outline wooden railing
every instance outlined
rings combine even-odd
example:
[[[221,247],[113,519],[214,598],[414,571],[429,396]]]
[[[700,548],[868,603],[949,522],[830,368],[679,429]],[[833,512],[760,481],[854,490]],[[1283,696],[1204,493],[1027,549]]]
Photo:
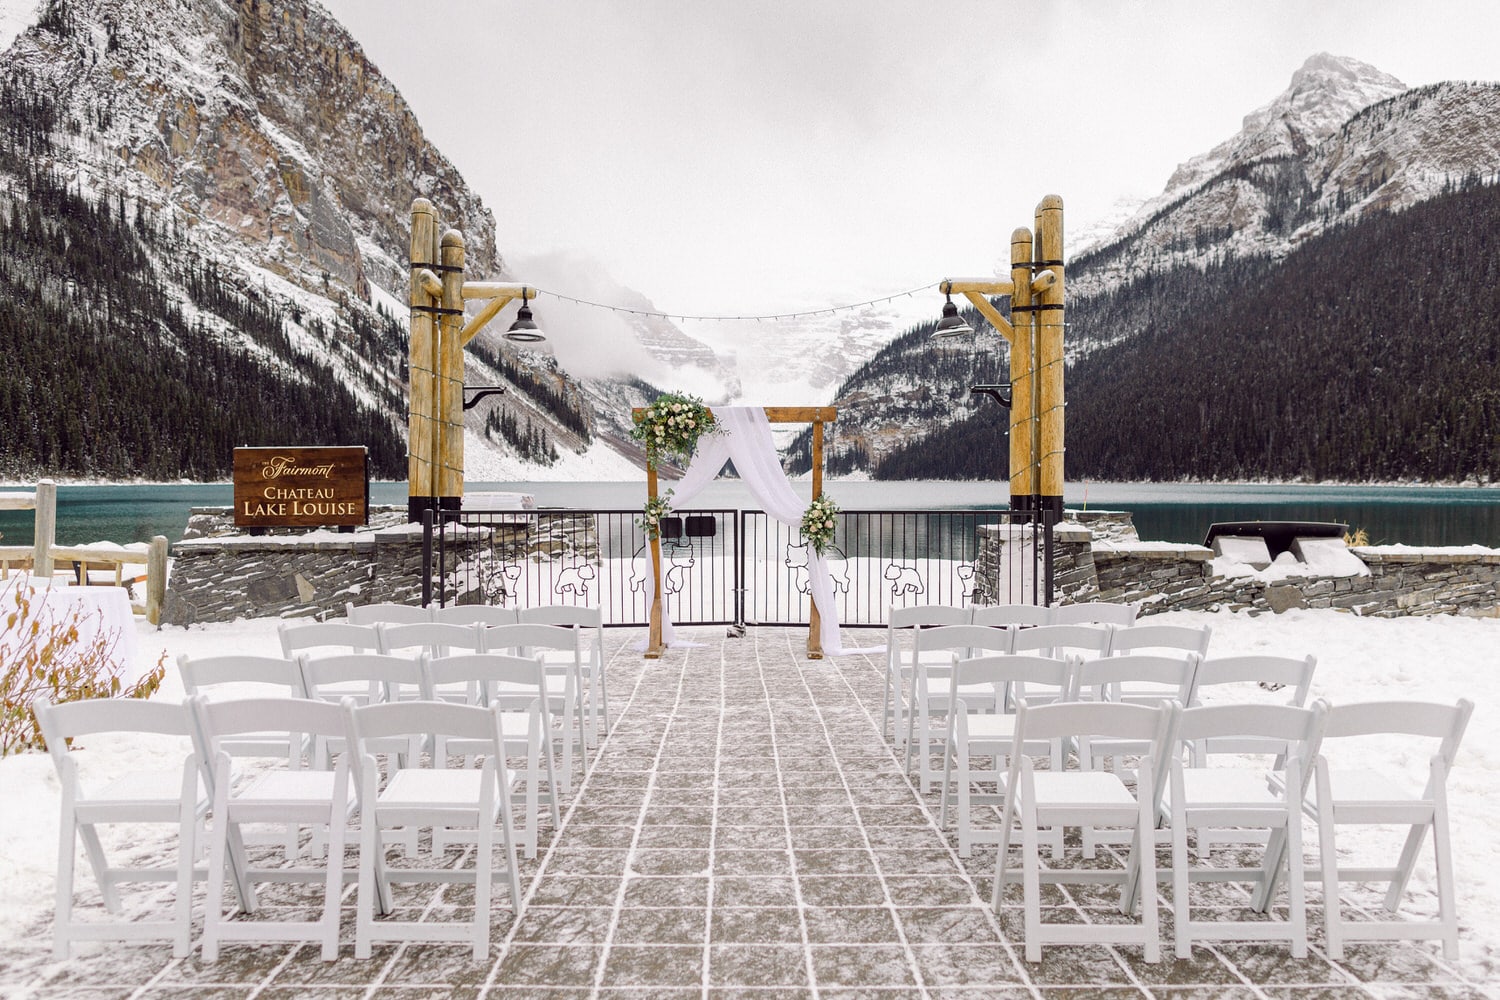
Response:
[[[114,570],[117,584],[124,582],[125,567],[143,565],[145,569],[145,599],[132,604],[136,613],[144,614],[152,624],[159,624],[166,589],[168,542],[164,536],[153,536],[145,552],[107,547],[56,545],[56,486],[53,481],[44,479],[38,482],[35,490],[28,492],[0,492],[0,509],[32,509],[36,510],[33,546],[0,546],[0,567],[7,575],[12,568],[28,567],[33,576],[51,578],[57,566],[79,565],[80,582],[87,582],[89,567],[106,567]]]

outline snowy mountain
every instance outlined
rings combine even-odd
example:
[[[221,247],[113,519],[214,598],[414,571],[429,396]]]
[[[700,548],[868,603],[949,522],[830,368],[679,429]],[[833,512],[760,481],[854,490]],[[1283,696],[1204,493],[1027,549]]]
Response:
[[[410,203],[420,195],[438,205],[443,223],[466,233],[469,276],[483,281],[514,274],[496,248],[493,216],[447,158],[430,143],[399,93],[336,20],[309,0],[0,0],[0,104],[5,147],[0,153],[0,211],[11,216],[0,272],[18,314],[28,282],[53,289],[81,343],[110,345],[130,392],[154,397],[167,379],[189,387],[181,405],[205,414],[209,432],[191,435],[188,456],[157,435],[141,438],[117,430],[140,401],[95,394],[79,427],[50,427],[65,377],[0,386],[0,394],[39,414],[34,434],[0,447],[0,470],[15,474],[223,476],[234,443],[372,443],[378,476],[404,477],[407,252]],[[652,320],[609,335],[651,363],[608,370],[582,365],[583,382],[548,351],[523,350],[487,331],[466,359],[468,384],[508,387],[466,414],[470,479],[519,479],[630,474],[632,449],[614,444],[629,410],[645,393],[620,371],[666,374],[679,363],[700,363],[729,393],[738,388],[710,351],[665,322]],[[46,204],[64,220],[66,247],[47,246],[47,262],[16,247],[48,230],[24,210]],[[255,413],[254,399],[285,395],[297,422]],[[211,350],[233,361],[233,378],[218,384],[201,375]],[[79,252],[92,259],[130,258],[132,271],[79,265]],[[129,300],[129,310],[94,309],[92,303]]]
[[[1080,297],[1114,289],[1133,279],[1182,266],[1200,266],[1228,255],[1282,257],[1310,237],[1376,212],[1400,210],[1431,197],[1470,176],[1489,176],[1500,162],[1500,88],[1492,84],[1446,83],[1410,90],[1393,77],[1359,61],[1323,53],[1309,57],[1280,96],[1245,117],[1241,132],[1178,166],[1161,194],[1145,203],[1111,236],[1071,256],[1069,294]],[[1116,331],[1106,341],[1128,333]]]
[[[1193,318],[1179,316],[1162,294],[1170,286],[1180,300],[1191,299],[1198,284],[1219,296],[1249,293],[1233,284],[1234,262],[1249,261],[1261,281],[1285,280],[1275,266],[1298,249],[1331,234],[1497,178],[1500,155],[1500,84],[1448,83],[1408,90],[1396,79],[1356,60],[1320,54],[1307,59],[1283,94],[1245,117],[1241,132],[1177,167],[1163,191],[1124,220],[1112,234],[1068,255],[1068,343],[1071,381],[1075,362],[1103,350],[1159,350],[1163,329],[1179,333]],[[943,475],[960,446],[944,429],[973,425],[961,448],[999,451],[968,466],[989,475],[1003,465],[1004,417],[968,398],[968,385],[1005,378],[1006,356],[927,339],[929,324],[893,342],[844,382],[835,401],[841,410],[831,461],[874,470],[899,452],[904,475]],[[1168,405],[1179,386],[1153,381]],[[1069,401],[1095,387],[1069,381]],[[1090,377],[1110,378],[1109,366],[1090,366]],[[1352,274],[1347,294],[1359,296],[1360,274]],[[999,338],[982,335],[976,344],[991,348]],[[1212,339],[1216,331],[1204,329],[1194,335]],[[1147,333],[1159,336],[1135,347]]]

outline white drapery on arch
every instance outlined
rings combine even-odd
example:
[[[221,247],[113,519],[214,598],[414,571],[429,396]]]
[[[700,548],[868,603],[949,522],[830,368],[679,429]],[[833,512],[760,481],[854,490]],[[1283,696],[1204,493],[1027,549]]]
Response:
[[[694,456],[681,480],[671,486],[674,507],[684,507],[717,477],[726,462],[732,460],[742,481],[765,512],[778,521],[799,530],[806,503],[798,497],[782,469],[765,410],[760,407],[715,407],[712,411],[720,430],[698,440]],[[819,613],[821,646],[825,655],[839,655],[866,651],[843,648],[840,643],[838,614],[826,561],[809,546],[808,569],[812,599]],[[674,645],[674,629],[664,606],[662,612],[662,641],[669,646]],[[660,580],[660,565],[653,568]]]

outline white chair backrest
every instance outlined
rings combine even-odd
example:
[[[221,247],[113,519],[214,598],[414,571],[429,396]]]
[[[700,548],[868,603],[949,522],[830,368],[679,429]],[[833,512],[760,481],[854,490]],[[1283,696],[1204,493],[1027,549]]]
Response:
[[[364,625],[373,625],[383,623],[415,623],[433,621],[432,609],[428,607],[394,603],[383,603],[360,605],[349,602],[346,606],[347,620],[349,624]]]
[[[329,700],[347,695],[346,689],[329,694],[324,688],[345,686],[352,682],[368,682],[371,692],[378,691],[385,700],[393,700],[405,689],[420,696],[424,682],[422,659],[373,653],[359,653],[320,657],[298,656],[308,697]]]
[[[1037,626],[1051,623],[1051,609],[1041,605],[1011,604],[976,606],[972,609],[972,624],[992,627],[1012,625]]]
[[[1019,748],[1027,741],[1088,736],[1149,742],[1153,748],[1165,748],[1172,737],[1180,710],[1179,704],[1170,702],[1155,706],[1100,702],[1058,702],[1030,707],[1023,698],[1017,705],[1017,719],[1015,729],[1015,745]]]
[[[518,613],[518,623],[526,624],[576,625],[586,628],[603,628],[603,610],[597,606],[546,605],[520,609]]]
[[[1317,661],[1312,655],[1300,658],[1255,654],[1239,656],[1206,658],[1200,662],[1196,678],[1194,702],[1209,704],[1221,701],[1268,701],[1267,693],[1290,689],[1287,693],[1273,696],[1278,703],[1306,706]]]
[[[136,699],[96,698],[53,704],[44,700],[35,701],[33,709],[49,752],[61,775],[74,767],[68,744],[70,739],[105,733],[140,733],[193,738],[195,731],[189,712],[183,703]]]
[[[526,688],[524,692],[518,691],[515,697],[501,696],[498,700],[511,707],[518,707],[511,702],[519,702],[519,707],[526,707],[533,699],[546,697],[545,667],[535,658],[496,653],[473,653],[429,658],[426,662],[427,697],[431,698],[433,690],[440,685],[472,682],[480,684],[486,692],[486,701],[493,705],[496,701],[494,690],[498,684],[514,689]]]
[[[1045,693],[1050,698],[1066,698],[1071,690],[1074,664],[1071,660],[1026,655],[1001,654],[978,656],[960,659],[954,667],[954,689],[958,692],[980,687],[992,688],[997,698],[1006,684],[1013,684],[1016,698],[1026,697],[1026,685],[1032,685],[1055,689]]]
[[[365,768],[365,758],[373,742],[399,738],[448,737],[450,752],[473,754],[482,753],[493,760],[499,757],[503,734],[498,712],[484,707],[433,701],[392,702],[361,706],[346,698],[342,703],[345,721],[345,733],[351,745],[360,748],[353,761],[355,774],[362,783],[372,776]]]
[[[917,626],[914,631],[913,642],[913,654],[918,657],[923,651],[950,650],[961,656],[978,656],[981,651],[989,653],[1011,653],[1014,631],[1007,627],[992,627],[960,624],[956,625],[940,625],[928,627]]]
[[[1190,704],[1199,657],[1194,653],[1188,652],[1178,656],[1135,654],[1102,657],[1081,660],[1077,665],[1074,678],[1074,696],[1081,700],[1126,701],[1137,703],[1154,703],[1174,700],[1181,704]]]
[[[342,737],[345,731],[343,714],[339,705],[310,699],[258,698],[212,701],[199,694],[189,702],[197,728],[199,754],[206,761],[213,762],[221,741],[228,737],[274,730],[310,736]],[[285,750],[266,744],[263,756],[285,759]],[[240,751],[236,756],[251,756]]]
[[[1124,626],[1133,625],[1136,621],[1138,606],[1130,604],[1117,604],[1105,602],[1085,602],[1082,603],[1052,606],[1051,624],[1107,624]]]
[[[518,609],[478,604],[467,604],[433,608],[433,621],[454,624],[469,625],[476,624],[492,626],[512,625],[518,623]]]
[[[1113,631],[1111,641],[1111,652],[1116,655],[1134,652],[1155,652],[1173,650],[1182,650],[1196,653],[1200,658],[1206,656],[1211,634],[1210,626],[1189,626],[1162,624],[1138,624],[1129,626],[1117,626]]]
[[[294,658],[272,657],[243,654],[195,657],[184,654],[178,657],[178,667],[187,696],[202,694],[221,698],[230,693],[235,697],[251,697],[268,686],[281,689],[283,696],[301,697],[305,696],[301,672]],[[206,689],[232,684],[231,692],[214,692]]]
[[[294,624],[283,623],[278,626],[283,655],[289,658],[301,652],[314,656],[342,653],[375,652],[378,647],[378,637],[373,626],[333,622]]]
[[[1058,658],[1073,654],[1089,658],[1108,655],[1110,651],[1113,626],[1106,624],[1070,624],[1066,625],[1047,625],[1015,629],[1012,652],[1028,652]]]
[[[483,625],[477,624],[465,625],[435,622],[422,622],[406,624],[376,624],[377,635],[380,645],[379,652],[389,655],[411,656],[423,653],[433,656],[445,656],[453,652],[478,652],[483,646]]]
[[[1439,741],[1436,754],[1431,756],[1445,774],[1451,769],[1474,708],[1473,701],[1461,699],[1454,705],[1416,701],[1387,701],[1341,704],[1331,708],[1324,740],[1370,738],[1357,743],[1361,751],[1366,751],[1373,740],[1385,752],[1384,759],[1390,759],[1400,747],[1392,745],[1391,737]],[[1425,796],[1432,795],[1431,783],[1436,777],[1429,775]]]
[[[568,650],[576,653],[579,649],[580,627],[575,625],[571,626],[536,624],[517,624],[483,628],[484,651],[502,652],[512,650]]]
[[[1259,752],[1277,754],[1276,768],[1282,768],[1286,760],[1297,760],[1303,790],[1312,775],[1311,762],[1317,755],[1329,717],[1327,702],[1320,700],[1310,707],[1261,704],[1229,704],[1188,708],[1181,713],[1177,735],[1180,742],[1207,745],[1211,757],[1219,747],[1238,747],[1246,742],[1263,747]],[[1243,767],[1242,749],[1218,751],[1232,754]]]
[[[888,609],[888,628],[892,629],[919,626],[970,624],[972,617],[972,609],[947,605],[922,605],[918,606]]]

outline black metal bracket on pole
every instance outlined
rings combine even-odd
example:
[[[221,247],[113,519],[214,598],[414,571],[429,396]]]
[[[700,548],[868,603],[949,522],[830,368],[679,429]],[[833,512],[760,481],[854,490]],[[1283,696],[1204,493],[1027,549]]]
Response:
[[[1011,382],[996,384],[983,384],[972,386],[970,390],[971,395],[981,395],[993,398],[1004,408],[1010,409],[1012,405]]]
[[[462,405],[463,410],[472,409],[479,401],[488,396],[504,394],[507,387],[499,386],[478,386],[471,389],[466,387],[464,391],[466,397]],[[469,397],[469,393],[474,394]]]

